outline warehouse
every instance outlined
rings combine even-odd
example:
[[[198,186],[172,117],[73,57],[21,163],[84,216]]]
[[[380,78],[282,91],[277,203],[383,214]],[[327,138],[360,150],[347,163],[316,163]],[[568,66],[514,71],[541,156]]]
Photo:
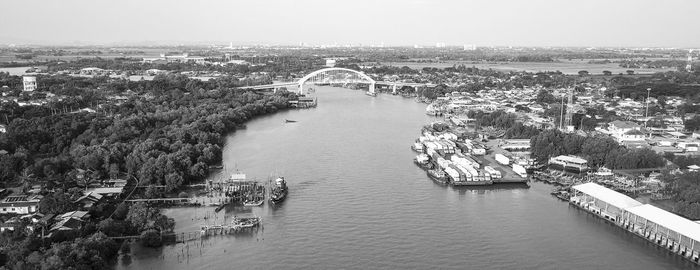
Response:
[[[700,246],[700,224],[648,204],[638,206],[625,209],[622,221],[622,226],[636,234],[649,240],[697,263],[698,261]]]
[[[622,218],[623,210],[628,208],[642,205],[643,204],[623,194],[594,183],[586,183],[571,187],[573,193],[570,199],[570,203],[577,205],[583,209],[598,215],[614,222]]]

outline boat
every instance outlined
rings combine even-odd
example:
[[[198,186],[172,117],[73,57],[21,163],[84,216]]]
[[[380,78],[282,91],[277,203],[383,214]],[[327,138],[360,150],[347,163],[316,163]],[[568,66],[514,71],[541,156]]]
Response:
[[[244,201],[243,205],[246,206],[261,206],[264,202],[264,198],[261,197],[254,200],[248,200]]]
[[[375,97],[377,96],[376,92],[372,92],[368,91],[367,90],[366,95],[370,96]]]
[[[444,171],[440,169],[432,169],[427,171],[427,175],[433,180],[441,184],[447,184],[447,177]]]
[[[222,210],[226,207],[226,204],[221,204],[217,206],[215,210],[216,213],[220,212]]]
[[[422,153],[423,153],[423,145],[421,143],[417,142],[415,143],[413,143],[415,144],[411,146],[411,149],[417,152]]]
[[[298,121],[293,120],[285,119],[285,123],[294,123]]]
[[[232,223],[233,227],[237,229],[242,229],[251,228],[255,227],[259,225],[261,221],[261,217],[238,217],[234,216]]]
[[[285,199],[288,194],[288,188],[285,180],[284,177],[278,177],[273,185],[271,185],[269,197],[271,203],[275,204],[280,203],[285,200]]]
[[[420,153],[422,154],[417,155],[414,159],[415,164],[425,170],[432,169],[433,167],[431,163],[429,162],[429,158],[427,154],[426,154]]]

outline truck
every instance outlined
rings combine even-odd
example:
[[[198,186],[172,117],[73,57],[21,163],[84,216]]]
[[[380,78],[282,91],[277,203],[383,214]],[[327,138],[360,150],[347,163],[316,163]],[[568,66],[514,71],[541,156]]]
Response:
[[[497,170],[492,167],[488,166],[486,166],[485,165],[484,170],[490,174],[493,179],[498,179],[502,177],[501,172]]]
[[[517,164],[513,164],[512,167],[514,172],[521,176],[521,177],[526,178],[527,176],[527,172],[525,168],[521,165]]]
[[[486,154],[486,150],[483,148],[474,147],[471,149],[471,153],[474,155],[484,155]]]
[[[499,163],[503,165],[509,165],[510,161],[511,160],[507,157],[501,154],[495,154],[495,160]]]

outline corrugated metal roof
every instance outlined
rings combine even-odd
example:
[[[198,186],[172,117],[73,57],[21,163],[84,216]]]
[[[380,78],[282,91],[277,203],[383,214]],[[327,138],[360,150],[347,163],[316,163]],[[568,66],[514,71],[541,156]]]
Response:
[[[693,239],[696,241],[700,241],[700,224],[672,213],[648,204],[634,207],[624,210],[659,225]]]
[[[618,208],[623,209],[627,209],[627,208],[641,205],[643,204],[623,194],[591,182],[578,185],[571,187],[574,189],[587,194],[605,202]]]

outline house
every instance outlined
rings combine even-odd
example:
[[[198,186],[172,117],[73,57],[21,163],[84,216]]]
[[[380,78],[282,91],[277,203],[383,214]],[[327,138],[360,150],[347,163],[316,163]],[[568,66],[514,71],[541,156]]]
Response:
[[[41,195],[12,195],[14,196],[9,196],[0,201],[0,214],[12,213],[19,214],[27,214],[36,212],[38,208],[39,203],[42,197]]]
[[[635,129],[633,129],[616,136],[617,140],[621,143],[633,141],[634,142],[640,142],[645,140],[645,135],[642,131]]]
[[[85,211],[72,211],[56,216],[54,219],[58,221],[52,225],[49,230],[47,237],[53,237],[57,232],[61,232],[72,231],[80,230],[85,222],[85,220],[91,216]]]
[[[56,232],[59,231],[73,231],[78,230],[83,227],[82,226],[84,222],[84,221],[78,218],[72,217],[64,219],[63,219],[54,224],[49,230],[50,234],[47,236],[50,237]]]
[[[0,224],[0,232],[10,231],[14,231],[21,226],[21,220],[17,217],[13,217]]]
[[[608,133],[612,136],[616,138],[618,142],[631,141],[644,141],[644,134],[641,130],[641,126],[633,122],[616,120],[608,124]]]
[[[79,205],[84,209],[89,209],[102,200],[103,196],[100,194],[93,192],[87,192],[87,193],[73,202]]]
[[[64,219],[73,218],[77,218],[82,220],[90,217],[89,213],[86,211],[69,211],[71,212],[67,212],[56,217],[56,219],[62,220]]]
[[[688,170],[691,171],[695,172],[700,170],[700,166],[696,165],[691,165],[687,166]]]
[[[101,195],[101,196],[114,197],[121,195],[123,191],[124,187],[125,186],[120,186],[122,187],[106,187],[90,188],[86,191],[89,192],[93,192],[93,193]]]
[[[19,218],[24,221],[25,220],[29,222],[29,224],[27,224],[26,229],[31,232],[37,231],[36,230],[36,229],[44,225],[39,222],[45,217],[45,215],[37,212],[38,213],[29,214],[21,216]]]

